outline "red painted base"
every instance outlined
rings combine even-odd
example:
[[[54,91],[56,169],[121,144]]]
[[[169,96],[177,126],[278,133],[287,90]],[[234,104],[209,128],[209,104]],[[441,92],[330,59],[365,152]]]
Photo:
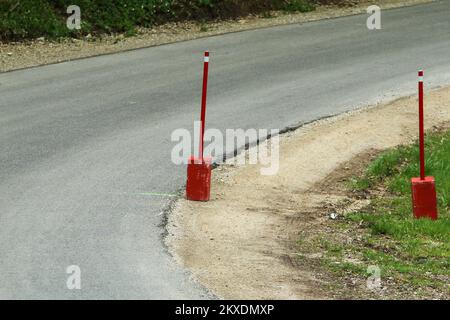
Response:
[[[202,162],[199,158],[192,156],[189,159],[187,170],[186,199],[193,201],[210,201],[211,167],[212,159],[209,157],[205,157]]]
[[[412,192],[413,210],[415,218],[430,218],[433,220],[437,220],[438,216],[437,205],[437,198],[435,185],[435,181],[434,177],[426,177],[424,181],[419,178],[412,178],[411,182],[412,184]]]

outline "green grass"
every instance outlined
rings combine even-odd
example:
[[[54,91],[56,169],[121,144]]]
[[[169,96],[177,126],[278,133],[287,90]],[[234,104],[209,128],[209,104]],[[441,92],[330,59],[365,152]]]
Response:
[[[410,179],[419,173],[419,152],[417,143],[409,146],[401,146],[384,152],[369,164],[365,172],[360,176],[352,178],[349,187],[354,195],[369,194],[370,205],[358,212],[347,213],[341,219],[330,221],[323,233],[304,234],[298,243],[303,263],[312,263],[329,273],[335,281],[330,283],[346,291],[345,279],[357,279],[363,284],[369,276],[367,267],[374,265],[380,268],[382,283],[386,284],[392,293],[402,293],[406,297],[411,297],[411,292],[417,292],[423,297],[450,296],[450,205],[449,201],[450,187],[450,130],[449,132],[429,134],[426,139],[426,151],[427,155],[426,168],[428,175],[432,175],[436,178],[439,208],[439,218],[436,222],[429,219],[414,219],[412,211],[411,186]]]
[[[363,257],[368,263],[377,264],[381,267],[385,274],[397,276],[417,285],[442,286],[443,282],[435,279],[439,277],[450,277],[450,132],[427,135],[426,142],[426,173],[435,177],[438,196],[439,210],[439,220],[435,221],[428,219],[414,219],[412,213],[411,187],[410,178],[419,175],[419,152],[418,145],[408,146],[402,146],[385,152],[369,165],[365,174],[352,180],[352,188],[359,191],[368,190],[375,186],[384,188],[388,194],[373,199],[370,208],[364,212],[348,214],[346,218],[351,222],[363,223],[370,233],[366,241],[366,247],[363,251]]]
[[[390,192],[400,195],[406,195],[410,193],[410,178],[419,175],[419,149],[417,143],[413,146],[401,146],[392,150],[387,151],[380,156],[369,166],[365,175],[353,180],[353,187],[358,190],[364,190],[382,181]],[[439,196],[439,202],[441,209],[447,210],[450,205],[450,181],[449,177],[450,173],[450,132],[443,134],[436,134],[428,136],[426,140],[426,169],[427,175],[433,175],[436,179],[436,184]]]
[[[412,146],[402,146],[386,152],[382,154],[374,161],[369,166],[364,176],[356,178],[352,180],[352,187],[356,190],[364,190],[380,183],[390,192],[400,198],[405,198],[394,206],[401,209],[401,212],[411,209],[406,205],[406,198],[410,196],[411,190],[410,179],[419,175],[419,149],[417,143]],[[444,221],[450,206],[450,132],[435,134],[427,136],[425,144],[426,148],[426,174],[436,177],[436,185],[438,196],[440,210],[444,213]]]

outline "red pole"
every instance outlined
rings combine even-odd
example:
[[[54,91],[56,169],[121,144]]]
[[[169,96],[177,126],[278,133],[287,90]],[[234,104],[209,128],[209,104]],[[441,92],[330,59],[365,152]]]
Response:
[[[202,93],[201,112],[201,122],[200,133],[199,156],[199,160],[200,158],[203,164],[204,136],[205,129],[206,111],[207,91],[208,83],[209,60],[209,53],[207,50],[204,55],[204,62],[203,85]]]
[[[424,103],[423,82],[423,78],[424,74],[422,70],[420,70],[418,74],[419,76],[419,81],[418,85],[419,93],[419,134],[420,156],[420,178],[421,180],[425,180],[425,163],[424,128]]]

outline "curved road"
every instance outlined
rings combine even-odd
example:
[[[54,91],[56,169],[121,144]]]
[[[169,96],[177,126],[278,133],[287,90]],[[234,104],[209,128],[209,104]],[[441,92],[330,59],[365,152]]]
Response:
[[[0,298],[61,298],[66,299],[97,298],[154,299],[209,298],[207,291],[189,280],[189,275],[172,261],[161,241],[163,208],[185,181],[185,168],[170,163],[171,133],[176,128],[191,128],[198,115],[202,54],[206,48],[212,51],[208,115],[208,126],[219,128],[282,128],[380,101],[415,92],[417,68],[425,68],[427,87],[450,83],[450,0],[430,4],[382,12],[382,31],[369,31],[366,27],[367,14],[298,25],[291,25],[231,34],[0,74]],[[82,289],[70,291],[66,287],[66,268],[69,264],[81,267]]]

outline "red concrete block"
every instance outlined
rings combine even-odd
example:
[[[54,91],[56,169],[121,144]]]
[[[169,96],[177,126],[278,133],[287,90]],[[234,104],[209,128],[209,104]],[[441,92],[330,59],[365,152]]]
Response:
[[[204,157],[203,161],[196,157],[192,156],[189,159],[187,170],[186,199],[194,201],[210,201],[211,173],[212,167],[211,165],[213,160],[209,157]]]
[[[417,177],[418,178],[412,178],[411,182],[412,184],[412,192],[413,210],[415,218],[430,218],[433,220],[437,220],[438,216],[437,205],[437,197],[436,192],[435,181],[434,177],[427,177],[423,180]]]

